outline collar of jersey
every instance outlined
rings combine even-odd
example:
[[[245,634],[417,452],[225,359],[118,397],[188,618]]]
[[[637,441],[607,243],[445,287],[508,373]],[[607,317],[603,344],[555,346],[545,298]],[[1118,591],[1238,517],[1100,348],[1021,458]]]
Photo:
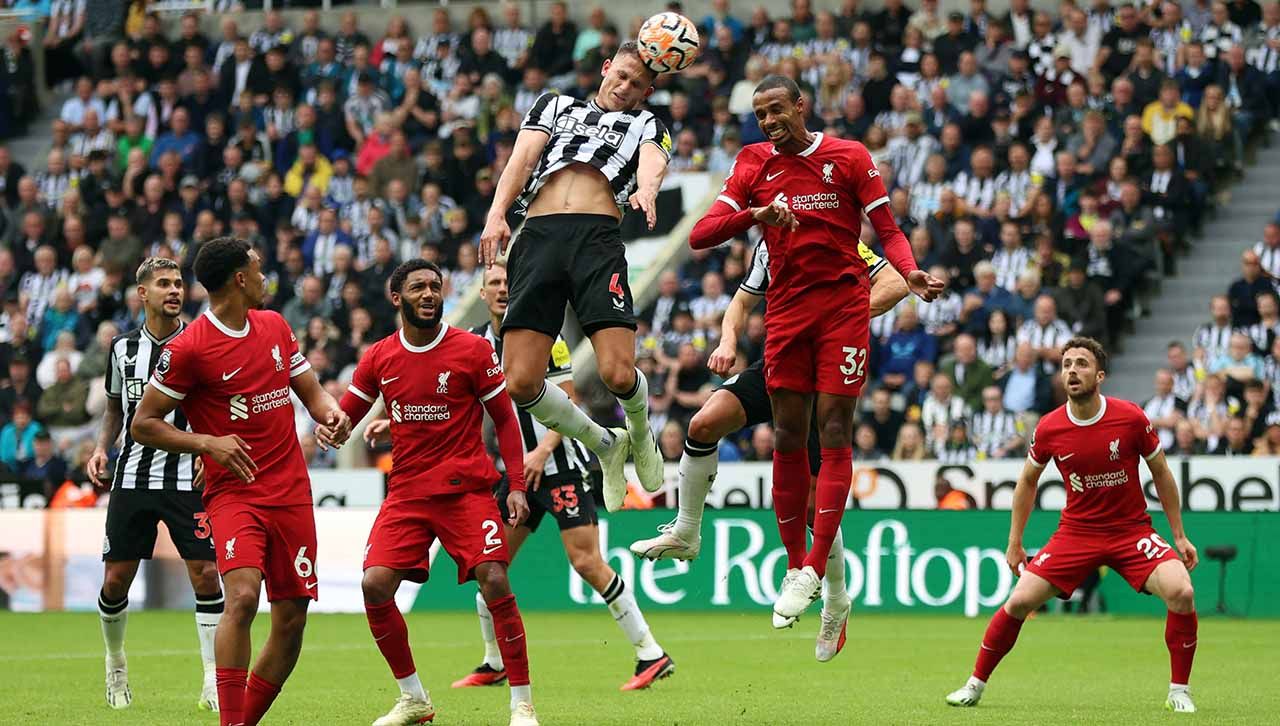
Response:
[[[442,322],[440,331],[436,337],[431,342],[424,346],[415,346],[409,343],[404,335],[403,328],[399,331],[398,336],[403,347],[407,350],[414,353],[423,353],[428,352],[438,345],[444,337],[449,327],[447,323]]]
[[[250,333],[250,325],[247,315],[245,325],[241,330],[235,330],[227,326],[215,316],[210,308],[205,311],[206,316],[219,331],[232,338],[244,338]]]
[[[1107,408],[1107,396],[1101,396],[1101,404],[1098,412],[1092,418],[1085,420],[1077,419],[1071,412],[1069,404],[1066,409],[1067,416],[1072,423],[1078,426],[1083,427],[1091,426],[1101,420],[1105,413]]]
[[[141,326],[143,334],[154,343],[162,345],[172,340],[184,330],[186,326],[185,322],[179,321],[179,327],[172,333],[163,339],[158,339],[153,335],[149,331],[145,324]]]
[[[796,154],[797,156],[806,157],[812,154],[819,146],[823,138],[823,132],[815,132],[813,142],[807,148]],[[772,149],[772,155],[778,155],[779,153],[775,145]]]

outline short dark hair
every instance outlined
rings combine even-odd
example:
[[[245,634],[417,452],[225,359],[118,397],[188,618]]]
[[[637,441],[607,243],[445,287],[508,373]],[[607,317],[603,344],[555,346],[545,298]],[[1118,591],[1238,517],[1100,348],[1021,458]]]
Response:
[[[197,279],[208,292],[215,292],[221,290],[237,271],[249,263],[250,244],[245,240],[229,236],[224,236],[205,243],[198,251],[194,264],[194,271]]]
[[[793,103],[798,101],[801,97],[800,89],[796,82],[789,77],[777,74],[772,74],[764,78],[754,89],[753,94],[758,94],[779,88],[784,89],[787,93],[789,98]]]
[[[645,63],[641,54],[639,44],[632,39],[621,44],[618,48],[613,57],[615,58],[626,56],[630,56],[640,61],[651,81],[656,80],[658,73],[654,71]]]
[[[1109,364],[1108,356],[1103,346],[1100,342],[1093,338],[1085,336],[1076,336],[1067,341],[1063,346],[1061,350],[1064,355],[1067,350],[1075,348],[1085,349],[1092,354],[1096,361],[1098,370],[1107,373]]]
[[[391,292],[400,293],[408,276],[414,272],[421,270],[430,270],[436,273],[443,281],[443,275],[440,268],[436,263],[420,258],[414,258],[406,261],[397,266],[390,276],[389,281],[389,288]]]
[[[144,284],[150,281],[154,274],[161,270],[180,270],[178,263],[170,259],[158,257],[147,257],[139,266],[136,271],[135,276],[136,281],[140,284]]]

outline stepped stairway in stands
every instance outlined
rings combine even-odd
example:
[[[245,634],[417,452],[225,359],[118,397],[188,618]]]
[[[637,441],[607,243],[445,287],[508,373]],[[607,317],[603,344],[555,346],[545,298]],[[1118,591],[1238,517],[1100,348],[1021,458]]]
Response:
[[[1196,327],[1209,319],[1209,301],[1214,294],[1225,293],[1231,282],[1240,276],[1240,252],[1261,240],[1263,228],[1280,209],[1280,144],[1274,142],[1270,148],[1258,148],[1254,165],[1247,166],[1244,180],[1230,188],[1230,202],[1219,209],[1216,216],[1206,221],[1203,236],[1193,241],[1191,254],[1178,260],[1178,276],[1162,280],[1159,292],[1149,302],[1150,316],[1137,321],[1135,334],[1123,339],[1124,352],[1114,358],[1111,364],[1112,372],[1105,387],[1109,394],[1141,402],[1152,395],[1152,379],[1156,370],[1167,365],[1166,350],[1169,341],[1180,340],[1189,346]]]

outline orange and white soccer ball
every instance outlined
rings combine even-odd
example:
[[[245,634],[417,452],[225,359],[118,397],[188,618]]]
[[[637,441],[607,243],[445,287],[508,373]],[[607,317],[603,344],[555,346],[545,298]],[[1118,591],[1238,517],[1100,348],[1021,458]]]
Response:
[[[660,74],[681,71],[693,64],[700,51],[699,36],[696,26],[689,18],[674,12],[662,12],[647,19],[640,28],[637,39],[641,58],[649,69]]]

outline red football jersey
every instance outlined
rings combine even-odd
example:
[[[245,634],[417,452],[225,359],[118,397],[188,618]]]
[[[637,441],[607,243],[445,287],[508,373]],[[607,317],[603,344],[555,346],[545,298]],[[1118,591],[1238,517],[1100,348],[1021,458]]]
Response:
[[[1117,526],[1151,525],[1139,472],[1139,457],[1150,459],[1161,451],[1160,439],[1142,409],[1129,401],[1104,396],[1098,414],[1091,420],[1083,421],[1073,418],[1066,404],[1043,416],[1034,432],[1028,454],[1031,463],[1042,467],[1054,459],[1066,489],[1067,501],[1060,520],[1060,528],[1096,532]]]
[[[717,199],[738,211],[767,205],[778,199],[787,202],[800,225],[794,230],[761,224],[770,255],[770,284],[767,294],[770,315],[777,315],[789,306],[800,304],[806,292],[828,293],[834,287],[868,282],[868,267],[858,250],[862,214],[889,202],[882,178],[862,143],[816,134],[812,145],[798,154],[781,154],[769,142],[754,143],[741,149]]]
[[[400,331],[373,344],[360,359],[348,391],[371,404],[381,393],[390,419],[393,467],[388,482],[388,498],[416,498],[492,487],[500,476],[484,447],[482,429],[484,414],[483,403],[505,390],[505,380],[495,352],[485,339],[442,323],[440,334],[429,344],[419,347],[410,345]]]
[[[210,458],[204,457],[206,480],[203,498],[208,508],[223,497],[263,506],[308,505],[312,502],[308,472],[297,435],[291,396],[291,378],[310,369],[287,322],[275,311],[250,310],[244,330],[232,330],[207,311],[165,347],[156,365],[149,385],[179,401],[193,432],[217,436],[236,434],[252,449],[248,453],[258,466],[255,480],[248,485]]]

